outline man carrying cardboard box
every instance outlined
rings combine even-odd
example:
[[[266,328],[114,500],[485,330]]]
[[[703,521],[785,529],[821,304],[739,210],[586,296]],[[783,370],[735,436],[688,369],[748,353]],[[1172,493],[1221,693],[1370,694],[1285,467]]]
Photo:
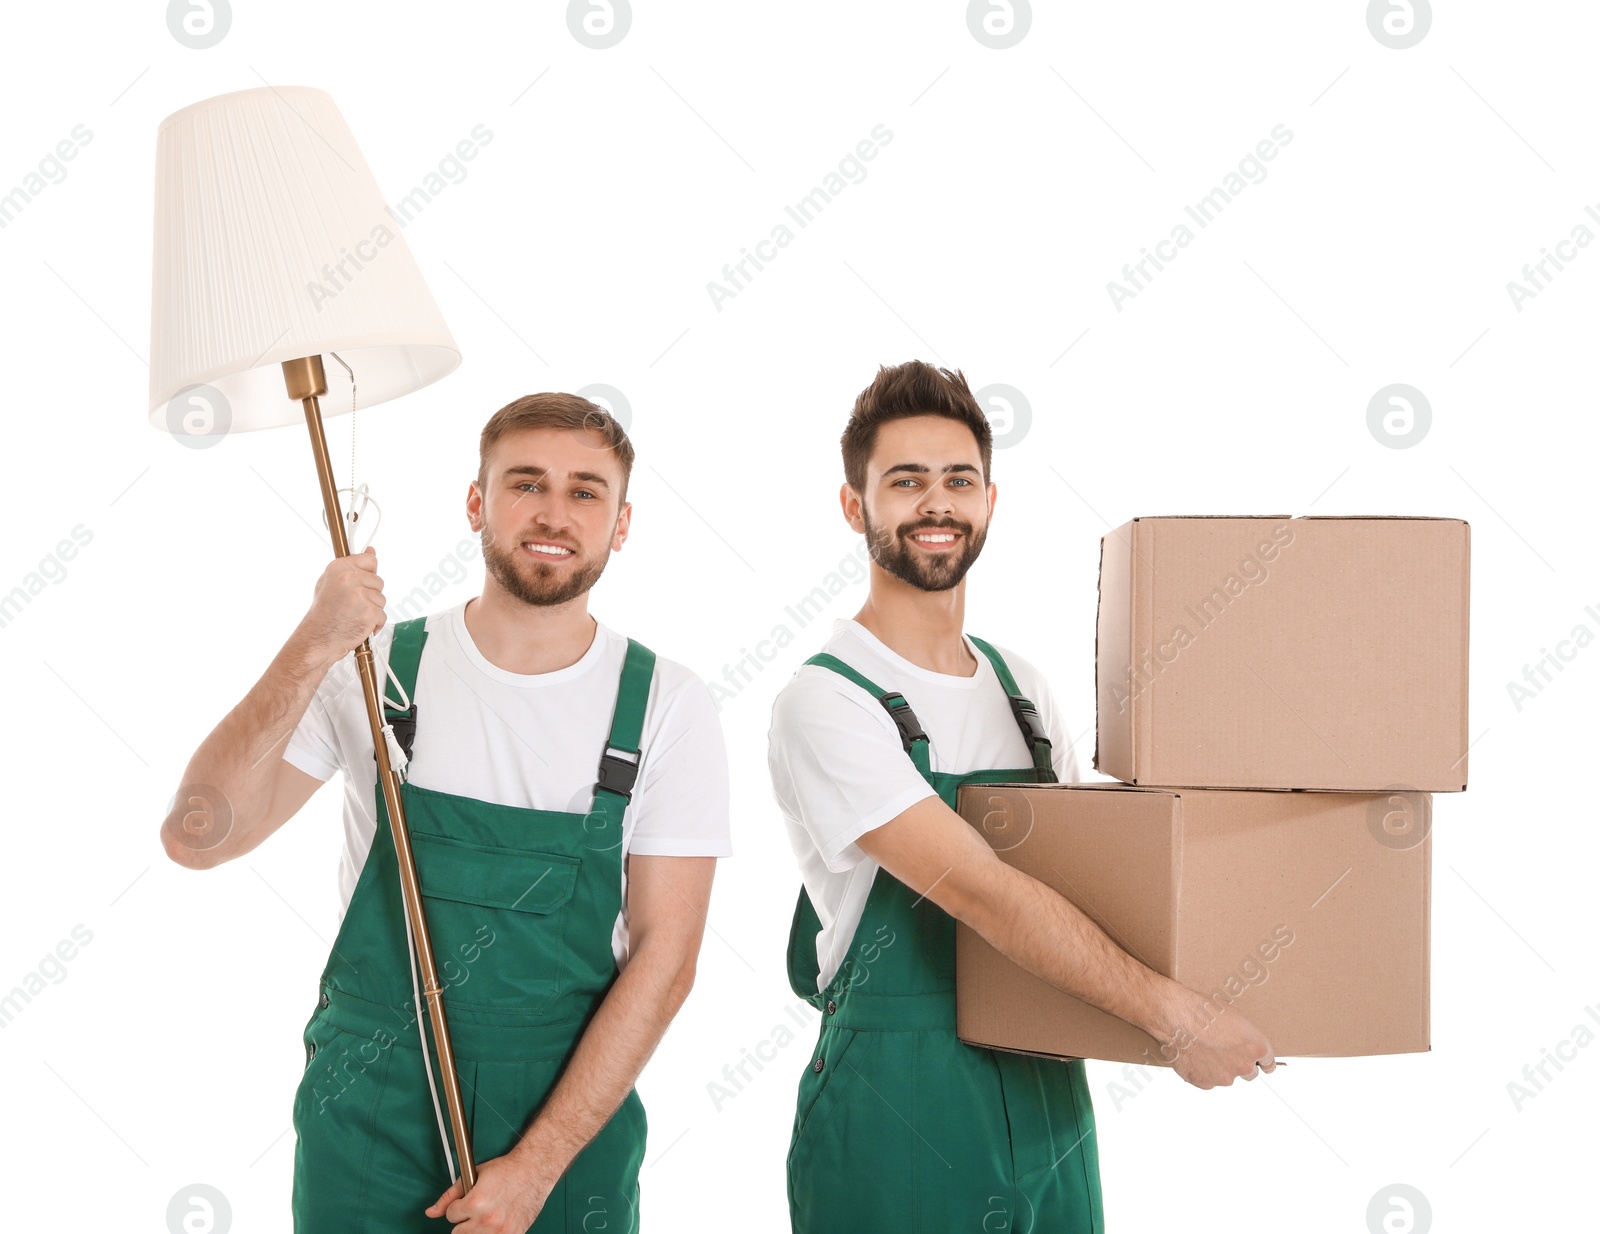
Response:
[[[846,479],[840,494],[844,517],[866,540],[872,560],[868,601],[854,619],[839,619],[823,653],[807,661],[774,701],[768,765],[804,879],[788,943],[789,978],[795,991],[823,1012],[818,1042],[801,1080],[788,1162],[789,1200],[794,1231],[1103,1230],[1093,1112],[1082,1061],[1054,1061],[966,1046],[955,1032],[954,925],[960,919],[1027,971],[1144,1029],[1163,1043],[1181,1077],[1203,1089],[1274,1069],[1272,1046],[1252,1023],[1134,960],[1056,891],[1000,861],[989,844],[954,811],[961,783],[1077,780],[1076,762],[1050,690],[1030,663],[963,633],[965,575],[984,543],[997,493],[989,477],[993,433],[962,375],[914,361],[881,371],[858,399],[841,441]]]

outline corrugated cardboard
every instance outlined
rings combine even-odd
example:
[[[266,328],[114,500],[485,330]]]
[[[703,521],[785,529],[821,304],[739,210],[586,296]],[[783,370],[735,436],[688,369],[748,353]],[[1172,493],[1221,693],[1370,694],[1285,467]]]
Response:
[[[1340,1056],[1428,1051],[1431,851],[1430,795],[1197,790],[1101,785],[963,785],[958,809],[1006,862],[1054,888],[1144,965],[1242,1013],[1264,1031],[1278,1056]],[[1159,1044],[1143,1031],[1048,984],[1005,958],[972,929],[957,923],[957,1032],[970,1044],[1052,1056],[1170,1065]]]
[[[1422,518],[1277,518],[1138,518],[1103,537],[1097,640],[1097,770],[1129,783],[1254,788],[1458,791],[1466,787],[1469,527],[1461,520]]]

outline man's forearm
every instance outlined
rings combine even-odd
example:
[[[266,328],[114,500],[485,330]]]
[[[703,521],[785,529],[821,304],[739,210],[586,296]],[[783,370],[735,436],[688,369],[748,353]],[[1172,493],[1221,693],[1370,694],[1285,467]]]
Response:
[[[329,668],[328,656],[297,629],[242,701],[230,711],[197,748],[186,769],[174,808],[163,827],[163,842],[170,856],[193,868],[209,868],[249,850],[251,826],[267,809],[277,768],[268,756],[292,735]],[[207,821],[200,812],[215,811],[221,805],[229,817],[209,821],[230,828],[222,842],[203,846],[189,842],[188,831]],[[221,804],[196,791],[202,785],[223,796]]]
[[[616,979],[547,1100],[509,1156],[535,1170],[551,1187],[621,1105],[689,992],[693,977],[693,963],[665,948],[655,952],[645,948],[633,955]]]
[[[983,890],[959,916],[1011,961],[1059,988],[1133,1024],[1162,1041],[1170,1040],[1187,1023],[1181,1007],[1188,1001],[1186,987],[1150,969],[1107,936],[1093,920],[1046,884],[998,861],[988,873]]]

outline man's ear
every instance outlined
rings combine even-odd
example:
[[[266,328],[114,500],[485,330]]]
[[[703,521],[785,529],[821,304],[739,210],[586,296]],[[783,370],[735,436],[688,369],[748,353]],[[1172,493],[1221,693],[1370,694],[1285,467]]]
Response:
[[[847,481],[841,486],[840,493],[841,508],[846,521],[855,532],[865,534],[865,525],[862,516],[862,497]]]
[[[621,505],[613,535],[611,547],[613,551],[620,551],[627,538],[631,525],[631,503],[625,501]]]

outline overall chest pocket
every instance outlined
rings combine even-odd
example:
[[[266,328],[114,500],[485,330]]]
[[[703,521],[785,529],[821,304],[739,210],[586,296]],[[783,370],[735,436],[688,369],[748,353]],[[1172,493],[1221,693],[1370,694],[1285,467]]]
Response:
[[[412,841],[427,922],[448,1007],[504,1014],[504,1023],[537,1016],[566,989],[569,979],[566,934],[581,866],[580,859],[559,854],[484,845],[413,832]]]

